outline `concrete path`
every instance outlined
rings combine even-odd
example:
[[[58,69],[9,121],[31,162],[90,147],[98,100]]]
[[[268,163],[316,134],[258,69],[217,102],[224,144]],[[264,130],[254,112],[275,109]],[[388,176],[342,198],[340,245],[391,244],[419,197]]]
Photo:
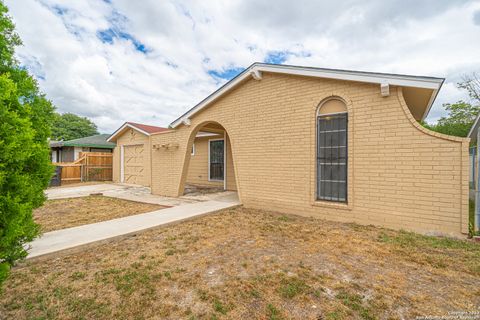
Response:
[[[98,184],[68,187],[50,188],[44,192],[49,200],[82,197],[100,193],[104,196],[128,200],[167,206],[176,206],[203,201],[216,200],[236,193],[230,191],[206,194],[200,194],[186,195],[176,198],[160,196],[151,194],[150,188],[142,186],[115,183]]]
[[[192,203],[142,214],[135,215],[102,222],[75,227],[49,232],[30,243],[31,248],[27,259],[63,250],[90,243],[136,232],[202,215],[224,209],[236,206],[240,204],[236,193],[228,193],[222,197],[218,197],[214,200]]]
[[[49,188],[45,192],[48,199],[60,199],[80,197],[88,196],[92,193],[101,193],[110,191],[126,189],[128,186],[118,184],[106,183],[104,184],[96,184],[79,186],[75,186],[69,187],[69,186]]]

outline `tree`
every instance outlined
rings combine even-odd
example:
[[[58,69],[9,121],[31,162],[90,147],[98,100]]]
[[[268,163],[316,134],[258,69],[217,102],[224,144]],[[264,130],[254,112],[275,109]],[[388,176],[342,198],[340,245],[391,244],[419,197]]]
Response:
[[[463,137],[467,136],[480,110],[480,106],[474,106],[470,104],[463,101],[459,101],[452,104],[448,103],[443,105],[448,113],[448,115],[439,119],[437,123],[433,125],[431,125],[424,123],[424,126],[429,129],[437,132],[455,136]]]
[[[468,93],[471,99],[475,101],[478,104],[480,104],[480,78],[478,74],[474,72],[474,73],[468,75],[464,75],[463,77],[463,81],[459,83],[458,82],[458,87],[467,90]]]
[[[431,130],[442,133],[462,137],[466,137],[468,134],[476,118],[480,111],[480,77],[475,73],[463,76],[463,81],[458,83],[457,87],[461,89],[465,89],[473,103],[473,104],[462,101],[459,101],[453,104],[448,103],[443,105],[445,109],[448,113],[447,117],[442,117],[436,124],[432,125],[423,122],[422,125]]]
[[[54,110],[52,105],[39,90],[36,82],[25,69],[20,66],[14,57],[14,48],[22,43],[14,30],[14,25],[8,15],[8,11],[5,5],[0,0],[0,285],[6,278],[10,268],[16,261],[25,257],[27,253],[24,248],[25,244],[31,241],[38,235],[39,229],[33,220],[32,213],[33,209],[42,205],[45,199],[43,191],[47,187],[53,171],[49,158],[49,148],[47,143],[53,118]]]
[[[85,117],[81,117],[77,115],[70,113],[58,114],[58,112],[55,116],[54,122],[52,128],[52,134],[51,138],[54,140],[70,140],[89,136],[93,135],[98,134],[97,127],[92,121]]]

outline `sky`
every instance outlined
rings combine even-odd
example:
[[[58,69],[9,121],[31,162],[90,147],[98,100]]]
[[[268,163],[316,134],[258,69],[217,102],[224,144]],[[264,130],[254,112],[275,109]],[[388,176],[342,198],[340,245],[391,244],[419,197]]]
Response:
[[[70,112],[93,119],[102,133],[111,133],[127,120],[164,127],[255,61],[329,68],[445,77],[446,81],[426,121],[434,122],[444,115],[443,103],[468,100],[468,96],[455,86],[466,73],[480,72],[480,1],[444,0],[405,0],[401,1],[367,0],[308,1],[266,0],[192,1],[124,0],[4,0],[16,25],[16,29],[23,41],[23,46],[17,49],[17,58],[37,80],[41,89],[61,113]]]

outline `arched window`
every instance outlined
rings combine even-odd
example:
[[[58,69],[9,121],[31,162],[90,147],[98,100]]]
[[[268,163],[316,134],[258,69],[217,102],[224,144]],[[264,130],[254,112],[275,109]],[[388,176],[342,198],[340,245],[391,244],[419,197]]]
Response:
[[[317,113],[317,185],[316,196],[317,200],[333,201],[338,202],[347,202],[347,184],[348,150],[347,146],[348,136],[348,117],[346,104],[342,100],[333,98],[321,104]]]

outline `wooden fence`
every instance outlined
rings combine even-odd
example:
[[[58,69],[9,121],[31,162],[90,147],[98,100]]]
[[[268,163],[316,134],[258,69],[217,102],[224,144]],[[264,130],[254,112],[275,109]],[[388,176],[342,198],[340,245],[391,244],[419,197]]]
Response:
[[[83,152],[79,153],[79,159],[70,163],[54,163],[54,165],[61,167],[61,185],[90,181],[112,181],[112,173],[113,153]]]

